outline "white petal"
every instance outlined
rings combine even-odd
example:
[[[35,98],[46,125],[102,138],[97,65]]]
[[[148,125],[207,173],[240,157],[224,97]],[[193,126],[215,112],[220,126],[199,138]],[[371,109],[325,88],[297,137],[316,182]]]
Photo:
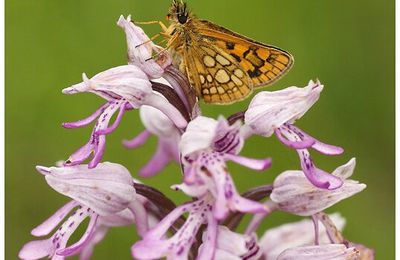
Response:
[[[316,82],[310,81],[308,85],[304,88],[292,87],[277,91],[269,92],[271,91],[264,91],[257,94],[252,100],[245,114],[245,124],[250,126],[253,130],[256,133],[267,137],[272,135],[277,128],[286,123],[292,123],[303,116],[318,99],[323,86]]]
[[[162,76],[165,67],[172,63],[168,52],[163,52],[157,56],[157,63],[153,58],[152,60],[153,51],[159,53],[162,49],[151,42],[148,36],[144,32],[141,28],[132,23],[129,15],[126,20],[122,15],[116,24],[121,27],[125,31],[127,40],[128,50],[128,54],[129,64],[134,64],[141,68],[149,77],[154,78],[158,78]]]
[[[211,118],[200,116],[190,122],[187,127],[185,132],[182,136],[179,146],[183,157],[190,155],[196,152],[210,148],[212,144],[215,135],[215,131],[217,126],[217,121]]]
[[[140,114],[141,120],[144,125],[148,131],[157,136],[161,138],[176,137],[178,143],[179,137],[179,132],[175,125],[164,113],[157,109],[151,106],[143,105],[140,109]]]
[[[332,172],[332,174],[344,180],[352,176],[353,173],[356,165],[356,160],[357,159],[353,158],[347,163],[339,167]]]
[[[264,256],[267,260],[275,260],[281,252],[289,248],[304,246],[313,245],[315,237],[314,230],[314,225],[311,219],[305,219],[300,221],[286,224],[267,230],[261,238],[259,243],[263,252]],[[341,231],[345,224],[345,219],[338,213],[329,215],[330,219],[334,222],[337,228]],[[319,238],[320,244],[325,244],[330,243],[329,239],[325,230],[325,228],[320,222],[319,229]]]
[[[280,209],[296,215],[305,216],[309,216],[321,211],[361,191],[366,188],[366,185],[353,180],[345,180],[341,187],[334,190],[319,189],[310,183],[301,171],[285,171],[276,178],[274,182],[274,188],[270,197],[273,202],[277,203]],[[344,168],[352,168],[351,164],[346,164]]]
[[[226,251],[238,256],[244,255],[248,250],[246,246],[246,242],[250,241],[250,237],[245,235],[241,235],[241,234],[230,231],[227,227],[223,226],[219,226],[218,229],[218,234],[217,247],[218,249]]]
[[[277,260],[355,260],[359,257],[359,252],[354,248],[348,248],[342,244],[327,244],[329,245],[315,246],[301,247],[293,248],[285,250],[282,254],[280,254]]]
[[[83,165],[68,167],[50,167],[50,172],[46,173],[46,180],[51,187],[62,194],[70,197],[82,204],[92,209],[100,215],[105,216],[113,214],[126,208],[136,197],[136,193],[133,185],[133,181],[129,172],[121,165],[110,163],[102,163],[93,169],[88,169],[87,165]]]

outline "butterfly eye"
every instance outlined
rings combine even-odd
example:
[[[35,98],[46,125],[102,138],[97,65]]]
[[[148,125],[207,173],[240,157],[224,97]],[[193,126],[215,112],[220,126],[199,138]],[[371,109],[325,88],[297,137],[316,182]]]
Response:
[[[184,24],[187,22],[187,17],[188,19],[187,15],[183,14],[178,14],[178,19],[179,23]]]

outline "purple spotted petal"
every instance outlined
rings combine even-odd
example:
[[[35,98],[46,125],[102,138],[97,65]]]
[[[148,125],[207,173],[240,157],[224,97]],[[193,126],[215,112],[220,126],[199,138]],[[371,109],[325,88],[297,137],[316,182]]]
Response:
[[[54,213],[53,215],[31,231],[31,234],[38,237],[48,235],[53,229],[57,227],[57,226],[67,215],[71,210],[77,206],[79,204],[75,201],[70,201],[61,208]]]
[[[171,161],[179,162],[179,152],[177,149],[176,143],[171,143],[171,140],[165,139],[159,139],[156,151],[152,158],[144,167],[140,169],[139,174],[142,177],[150,177],[154,176],[166,167]]]
[[[304,138],[301,140],[297,141],[293,141],[286,139],[279,128],[275,130],[275,133],[278,138],[282,143],[288,147],[295,149],[303,149],[312,147],[315,144],[316,140],[311,138]]]
[[[64,257],[57,254],[65,248],[70,237],[86,217],[97,217],[88,207],[83,207],[76,210],[60,227],[49,239],[33,241],[29,242],[23,246],[19,253],[19,257],[22,259],[37,259],[42,258],[47,256],[53,259],[64,259]],[[88,236],[85,236],[85,240],[89,238]],[[83,243],[86,241],[80,241]]]
[[[340,178],[326,172],[314,166],[313,161],[308,151],[304,149],[305,150],[299,150],[297,151],[299,155],[302,169],[304,173],[310,182],[317,187],[325,189],[332,190],[339,188],[343,185],[343,181]]]
[[[130,140],[125,140],[123,141],[123,145],[127,148],[134,149],[132,148],[137,148],[143,145],[148,139],[151,135],[151,133],[147,130],[143,130],[139,135],[134,138]]]
[[[224,159],[229,160],[246,167],[252,169],[260,171],[263,171],[267,169],[271,166],[271,162],[272,162],[271,158],[261,159],[255,159],[229,154],[224,154]]]
[[[91,136],[88,142],[71,155],[65,163],[66,166],[70,166],[79,165],[87,159],[93,154],[93,159],[89,162],[88,167],[92,168],[96,167],[101,160],[103,156],[105,149],[106,139],[104,134],[111,132],[117,127],[127,106],[127,102],[123,100],[108,102],[107,106],[103,106],[101,110],[103,112],[99,115],[97,123],[92,131]],[[119,115],[116,120],[113,126],[109,128],[108,127],[109,122],[114,114],[118,110],[120,111]]]
[[[70,156],[64,163],[65,166],[73,166],[78,165],[85,161],[90,156],[93,151],[92,140],[91,140],[83,146],[81,147],[71,155]],[[91,139],[94,139],[93,133],[92,131]]]
[[[100,135],[104,135],[109,134],[116,130],[116,129],[120,123],[124,114],[127,109],[127,107],[128,103],[124,103],[124,104],[120,106],[118,115],[117,116],[114,122],[110,127],[102,129],[97,130],[95,133],[95,134]]]
[[[90,260],[92,257],[94,246],[104,239],[104,238],[108,231],[108,227],[102,226],[98,226],[95,230],[92,237],[86,245],[85,248],[84,246],[80,252],[80,256],[79,259],[82,260]]]
[[[197,184],[195,184],[189,185],[185,183],[181,183],[183,184],[176,185],[172,185],[171,188],[177,191],[179,190],[182,191],[189,196],[194,197],[203,197],[208,191],[208,187],[205,185],[195,183]]]
[[[209,214],[208,217],[207,224],[207,228],[206,232],[203,233],[203,243],[199,249],[199,251],[198,255],[196,259],[200,260],[203,259],[214,259],[215,254],[216,250],[216,246],[218,234],[218,221],[211,215],[213,214]]]
[[[88,125],[101,115],[108,106],[110,105],[109,102],[108,102],[104,104],[93,113],[93,114],[86,118],[75,122],[66,122],[62,124],[63,127],[68,129],[77,128],[83,127]]]
[[[212,150],[222,153],[236,154],[239,153],[243,146],[244,141],[242,137],[239,133],[241,125],[241,123],[237,122],[232,125],[230,125],[226,119],[222,117],[219,117],[215,130],[212,142]]]
[[[302,170],[311,183],[320,188],[333,190],[339,188],[343,183],[341,179],[324,171],[320,169],[315,166],[313,160],[310,155],[309,151],[306,149],[296,149],[299,156]],[[294,143],[299,142],[303,142],[309,140],[316,140],[309,136],[306,136],[304,132],[290,125],[286,124],[278,129],[276,132],[283,137],[279,139],[284,143],[287,142]],[[313,147],[315,143],[311,146]]]
[[[218,220],[223,219],[226,217],[230,210],[235,211],[253,213],[261,213],[267,211],[264,205],[260,203],[243,198],[238,194],[233,181],[230,175],[227,171],[224,163],[222,157],[214,157],[217,153],[212,154],[204,154],[201,159],[200,164],[204,166],[203,173],[199,173],[205,183],[214,182],[215,190],[216,188],[214,215]],[[208,173],[211,176],[207,177]]]
[[[285,125],[285,126],[289,131],[291,130],[295,134],[300,137],[301,137],[302,140],[314,140],[314,142],[312,146],[311,147],[317,151],[323,154],[330,155],[339,155],[343,153],[344,151],[342,147],[327,144],[323,143],[311,136],[306,133],[297,127],[293,125]],[[308,147],[303,147],[306,148]]]
[[[266,210],[264,213],[256,214],[255,214],[245,230],[245,234],[250,235],[255,232],[256,232],[262,221],[270,214],[277,209],[278,209],[278,207],[275,203],[270,200],[269,200],[264,203]]]
[[[86,230],[80,240],[72,245],[64,249],[59,250],[57,251],[57,255],[65,256],[69,256],[74,254],[78,252],[84,247],[87,245],[91,238],[98,218],[98,215],[94,215],[90,220],[90,221]]]
[[[158,224],[153,228],[148,231],[142,240],[135,243],[132,247],[132,254],[135,259],[156,259],[164,257],[168,259],[187,259],[190,248],[195,241],[195,237],[202,224],[206,223],[207,217],[210,213],[211,207],[208,203],[208,198],[204,199],[182,205],[178,207],[169,214]],[[170,238],[165,238],[166,233],[173,223],[186,212],[190,213],[184,225]]]

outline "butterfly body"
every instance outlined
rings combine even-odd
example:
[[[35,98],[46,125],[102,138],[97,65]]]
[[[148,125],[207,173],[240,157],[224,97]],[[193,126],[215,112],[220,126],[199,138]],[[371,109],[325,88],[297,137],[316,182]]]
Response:
[[[223,104],[229,104],[246,98],[252,91],[256,87],[268,85],[280,78],[289,70],[293,63],[293,57],[288,53],[278,48],[260,43],[205,20],[198,19],[189,12],[185,4],[174,0],[167,17],[170,22],[170,26],[166,28],[164,34],[168,40],[167,47],[174,55],[175,64],[186,74],[198,97],[203,98],[206,103]]]

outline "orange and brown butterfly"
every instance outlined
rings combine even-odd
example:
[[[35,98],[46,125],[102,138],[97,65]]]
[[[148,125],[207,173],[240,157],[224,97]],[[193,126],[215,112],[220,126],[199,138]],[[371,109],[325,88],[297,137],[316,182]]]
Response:
[[[276,47],[260,43],[210,22],[196,18],[188,9],[186,3],[173,0],[167,18],[170,22],[169,27],[163,26],[163,34],[168,41],[166,48],[174,53],[174,62],[188,78],[198,97],[203,98],[206,103],[227,104],[242,100],[248,96],[254,88],[271,84],[282,77],[291,67],[294,60],[291,54]]]

